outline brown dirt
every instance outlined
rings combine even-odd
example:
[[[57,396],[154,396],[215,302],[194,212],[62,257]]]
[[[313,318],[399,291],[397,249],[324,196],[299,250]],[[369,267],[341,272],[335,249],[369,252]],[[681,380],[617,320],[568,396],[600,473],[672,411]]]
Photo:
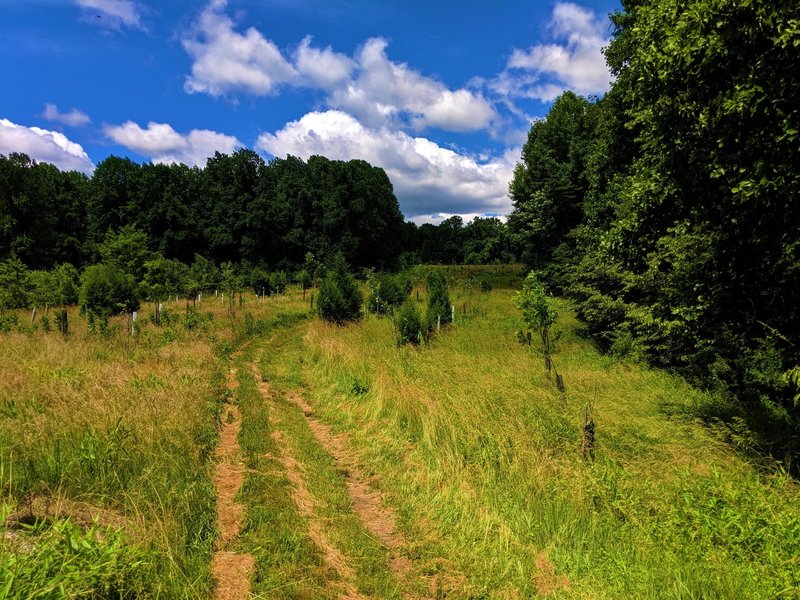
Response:
[[[569,587],[570,583],[567,577],[556,575],[555,568],[543,552],[537,558],[535,563],[539,571],[534,577],[534,585],[539,596],[546,596],[559,589]]]
[[[244,481],[245,468],[241,461],[239,448],[237,439],[240,428],[240,417],[237,407],[233,405],[226,405],[226,409],[223,413],[223,423],[220,435],[220,440],[214,454],[217,460],[216,471],[213,479],[217,495],[217,525],[219,536],[217,544],[219,549],[223,550],[229,543],[237,538],[240,530],[244,515],[244,507],[234,499]]]
[[[309,536],[317,547],[322,551],[325,563],[337,573],[341,580],[342,598],[354,599],[362,598],[353,583],[355,579],[355,573],[339,549],[332,545],[328,539],[318,519],[315,518],[315,500],[308,490],[302,476],[302,467],[294,458],[280,431],[274,429],[272,436],[281,449],[280,459],[284,467],[286,475],[292,487],[292,496],[299,513],[309,521],[308,530]]]
[[[250,593],[250,580],[254,570],[254,559],[251,555],[225,551],[216,551],[212,559],[212,570],[217,582],[215,597],[219,600],[242,600],[248,598]]]
[[[244,481],[245,467],[241,459],[241,450],[238,444],[238,436],[241,424],[238,408],[229,398],[223,411],[219,443],[215,451],[216,471],[213,480],[217,496],[217,527],[219,534],[214,555],[212,559],[212,572],[216,581],[215,598],[219,600],[235,600],[247,598],[250,592],[250,581],[254,568],[254,560],[252,556],[228,551],[227,548],[238,539],[244,517],[245,508],[236,500],[236,496]],[[228,375],[228,389],[234,392],[238,387],[237,372],[232,368]]]
[[[298,394],[289,394],[288,399],[301,409],[315,438],[334,458],[340,470],[345,476],[345,483],[352,502],[353,509],[359,516],[366,529],[383,545],[390,551],[390,570],[400,580],[405,580],[412,566],[409,560],[401,555],[401,551],[405,546],[405,541],[396,526],[396,517],[394,511],[383,504],[381,494],[370,486],[367,479],[359,472],[354,455],[350,449],[347,437],[343,435],[335,435],[330,427],[313,417],[313,408]]]

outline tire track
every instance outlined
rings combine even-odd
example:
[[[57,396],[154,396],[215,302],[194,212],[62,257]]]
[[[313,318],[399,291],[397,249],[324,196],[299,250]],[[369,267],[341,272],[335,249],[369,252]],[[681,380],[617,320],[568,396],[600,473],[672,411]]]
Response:
[[[411,562],[401,554],[406,542],[396,526],[396,515],[392,509],[385,506],[380,493],[372,488],[357,466],[355,457],[345,435],[335,435],[330,427],[315,418],[312,407],[298,394],[292,393],[287,396],[288,400],[301,410],[316,440],[328,453],[332,455],[345,478],[345,482],[354,510],[367,530],[389,551],[389,566],[392,573],[398,581],[402,582],[406,580],[411,570]]]
[[[363,595],[359,594],[355,584],[356,578],[355,572],[339,549],[330,542],[315,512],[316,501],[306,486],[303,476],[303,467],[294,457],[284,434],[275,428],[270,436],[275,440],[279,453],[278,459],[284,468],[285,474],[292,488],[292,499],[299,512],[308,522],[308,536],[321,551],[326,565],[338,574],[340,580],[331,584],[340,590],[340,598],[344,600],[365,600]],[[271,388],[262,378],[255,364],[251,367],[260,395],[266,402],[274,401]]]
[[[216,470],[213,481],[217,497],[217,528],[219,536],[217,540],[211,566],[216,585],[214,597],[218,600],[238,600],[248,598],[251,587],[250,579],[254,571],[254,556],[235,552],[228,548],[238,539],[244,518],[245,510],[243,505],[236,501],[236,496],[244,481],[245,475],[245,467],[241,458],[241,450],[238,443],[238,436],[241,426],[241,420],[238,408],[232,399],[235,391],[238,387],[237,370],[232,368],[228,374],[228,391],[233,392],[227,396],[224,408],[219,442],[215,450]]]

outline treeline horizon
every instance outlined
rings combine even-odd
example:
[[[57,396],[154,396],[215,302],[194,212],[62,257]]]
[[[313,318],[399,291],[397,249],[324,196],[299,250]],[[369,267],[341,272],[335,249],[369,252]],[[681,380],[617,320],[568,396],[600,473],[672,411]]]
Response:
[[[452,264],[468,262],[479,264],[512,262],[520,256],[503,222],[496,217],[478,218],[465,225],[460,216],[452,217],[437,225],[406,222],[385,171],[362,160],[338,161],[315,155],[305,161],[292,156],[266,161],[250,149],[241,149],[230,155],[216,153],[203,168],[179,164],[141,163],[111,155],[99,163],[91,177],[77,171],[63,171],[46,162],[37,162],[21,152],[0,157],[0,261],[15,258],[32,270],[47,270],[66,263],[81,269],[102,260],[101,247],[110,237],[132,229],[145,235],[147,251],[191,265],[198,255],[218,266],[229,262],[288,272],[302,268],[309,252],[322,264],[341,254],[354,270],[368,268],[387,271],[422,262]]]

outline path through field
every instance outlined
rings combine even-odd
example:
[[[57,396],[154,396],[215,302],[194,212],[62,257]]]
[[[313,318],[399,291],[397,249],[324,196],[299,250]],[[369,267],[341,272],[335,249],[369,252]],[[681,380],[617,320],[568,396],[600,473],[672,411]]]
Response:
[[[250,592],[250,581],[254,568],[254,560],[251,555],[236,552],[232,549],[239,536],[244,516],[244,508],[235,498],[244,481],[245,470],[238,441],[241,422],[239,411],[234,399],[238,384],[236,369],[231,369],[228,375],[228,394],[222,414],[222,426],[219,443],[216,449],[215,456],[217,462],[214,481],[217,497],[217,519],[218,539],[212,562],[212,570],[216,583],[216,599],[221,600],[235,600],[247,598]]]
[[[251,367],[260,399],[269,407],[271,435],[276,451],[274,457],[281,466],[290,485],[293,505],[306,524],[305,534],[317,549],[328,574],[327,588],[339,599],[384,598],[427,598],[427,581],[415,576],[414,564],[407,556],[406,541],[398,529],[396,515],[360,468],[347,435],[335,434],[331,427],[315,417],[312,406],[304,399],[300,389],[286,389],[281,385],[273,386],[269,376],[263,376],[257,361]]]
[[[397,579],[402,581],[408,574],[411,568],[409,560],[401,555],[401,550],[404,546],[404,541],[398,531],[394,512],[381,501],[380,494],[369,486],[365,477],[360,473],[348,444],[347,436],[334,434],[329,426],[314,418],[312,407],[297,393],[288,394],[288,399],[301,410],[315,438],[324,449],[333,456],[339,469],[344,473],[348,492],[352,501],[353,508],[360,518],[366,529],[386,547],[390,553],[390,565],[392,572]]]

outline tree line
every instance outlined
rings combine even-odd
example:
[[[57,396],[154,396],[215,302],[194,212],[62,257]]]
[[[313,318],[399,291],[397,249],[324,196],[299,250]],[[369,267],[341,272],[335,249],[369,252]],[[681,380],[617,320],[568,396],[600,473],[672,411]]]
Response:
[[[453,217],[436,226],[405,222],[387,174],[362,160],[336,161],[313,155],[307,162],[291,156],[266,162],[252,150],[242,149],[230,155],[216,153],[203,168],[174,164],[139,164],[126,158],[111,156],[100,162],[91,177],[77,172],[63,172],[51,164],[37,162],[22,154],[0,155],[0,309],[74,303],[78,298],[78,273],[88,271],[94,280],[104,279],[109,284],[106,296],[123,305],[119,298],[135,286],[143,298],[157,299],[172,295],[196,295],[199,291],[219,289],[234,279],[265,294],[291,280],[308,286],[318,268],[340,255],[351,269],[391,270],[417,263],[495,263],[513,261],[517,255],[505,224],[495,218],[478,218],[465,225],[460,217]]]
[[[273,269],[289,269],[302,263],[307,251],[321,257],[341,253],[356,267],[382,267],[394,264],[401,250],[403,218],[386,172],[359,160],[341,162],[314,155],[306,162],[293,157],[265,162],[258,154],[245,148],[229,155],[216,153],[203,168],[174,164],[138,164],[128,159],[111,156],[99,163],[91,178],[76,172],[62,172],[50,164],[36,163],[22,153],[0,158],[0,257],[15,256],[32,269],[48,269],[65,261],[79,267],[98,261],[100,246],[108,234],[129,226],[145,234],[148,250],[190,264],[196,253],[219,264],[227,261],[261,263]]]
[[[790,370],[800,363],[800,132],[797,5],[790,1],[672,0],[622,0],[622,10],[612,15],[614,35],[604,54],[616,80],[603,99],[587,99],[568,92],[557,98],[546,119],[533,124],[509,189],[515,209],[509,218],[510,233],[520,241],[525,261],[545,275],[552,288],[573,298],[590,334],[610,350],[677,371],[704,386],[717,390],[768,432],[766,445],[800,448],[799,414]]]

